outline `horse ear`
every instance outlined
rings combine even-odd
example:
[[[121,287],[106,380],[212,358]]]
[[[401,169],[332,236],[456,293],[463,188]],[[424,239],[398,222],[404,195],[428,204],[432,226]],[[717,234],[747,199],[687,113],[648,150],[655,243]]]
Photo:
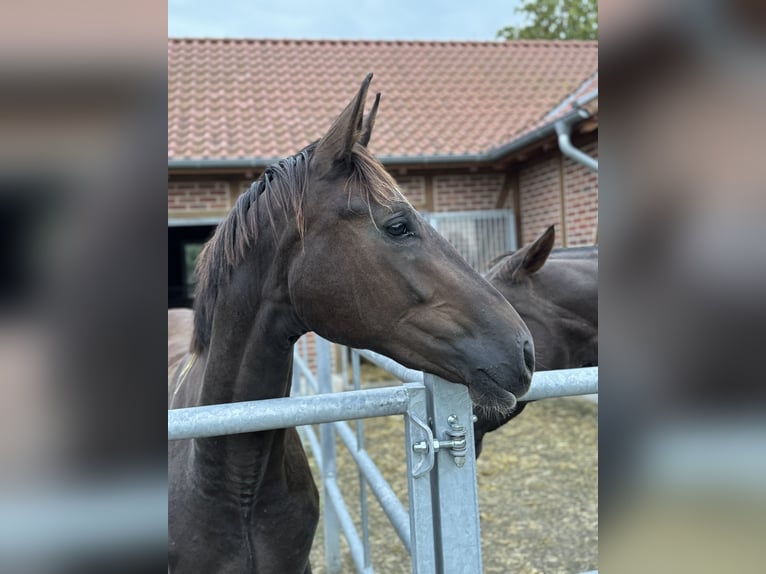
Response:
[[[522,274],[530,275],[538,271],[545,263],[553,248],[555,243],[555,227],[552,225],[533,242],[516,251],[507,261],[504,272],[512,277],[517,277]]]
[[[381,96],[381,94],[377,92],[372,108],[370,112],[364,121],[363,127],[362,128],[359,143],[366,148],[370,140]]]
[[[347,162],[350,157],[353,146],[359,139],[363,126],[363,111],[369,85],[373,76],[371,72],[364,80],[356,96],[347,106],[334,122],[326,134],[318,143],[314,155],[315,161],[320,165],[332,166],[338,162]]]

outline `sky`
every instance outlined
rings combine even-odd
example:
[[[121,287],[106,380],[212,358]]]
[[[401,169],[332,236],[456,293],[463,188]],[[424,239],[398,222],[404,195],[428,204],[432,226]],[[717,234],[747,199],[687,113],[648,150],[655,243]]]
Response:
[[[296,0],[168,0],[168,36],[173,37],[234,37],[312,39],[424,40],[463,40],[486,41],[495,40],[497,31],[508,24],[520,24],[520,17],[514,14],[514,8],[520,2],[512,0]]]

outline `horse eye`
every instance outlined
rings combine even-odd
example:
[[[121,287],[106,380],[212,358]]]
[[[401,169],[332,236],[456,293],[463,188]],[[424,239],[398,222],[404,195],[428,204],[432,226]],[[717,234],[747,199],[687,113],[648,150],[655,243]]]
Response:
[[[409,232],[406,223],[400,222],[391,225],[387,227],[387,231],[390,235],[395,237],[399,237],[403,236]]]

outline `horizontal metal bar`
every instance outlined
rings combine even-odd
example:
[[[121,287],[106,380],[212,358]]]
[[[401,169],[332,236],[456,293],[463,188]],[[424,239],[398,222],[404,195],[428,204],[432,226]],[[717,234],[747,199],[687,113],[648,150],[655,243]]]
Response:
[[[404,382],[423,382],[423,372],[407,368],[390,358],[369,350],[355,350],[360,355],[388,372],[399,379]]]
[[[598,393],[598,367],[587,367],[589,368],[568,369],[538,372],[534,374],[530,390],[519,399],[527,401],[549,398],[591,394]]]
[[[333,506],[339,522],[346,538],[351,555],[358,572],[364,574],[372,574],[372,567],[366,568],[364,562],[364,553],[362,543],[355,526],[346,506],[341,492],[334,477],[325,479],[325,487],[326,491],[329,496],[329,501]]]
[[[598,393],[598,367],[587,367],[587,368],[555,370],[538,372],[534,374],[530,390],[523,396],[523,400],[537,400],[547,398],[593,394]],[[405,382],[423,382],[423,373],[406,367],[383,355],[367,350],[356,350],[360,355],[382,368],[394,376]]]
[[[409,402],[409,395],[406,387],[384,387],[384,388],[326,394],[303,397],[292,397],[168,410],[168,440],[174,440],[198,437],[207,437],[250,432],[257,432],[304,425],[402,414],[406,412]]]
[[[369,455],[365,450],[357,450],[356,438],[348,424],[344,422],[335,422],[334,426],[365,478],[408,552],[411,552],[411,542],[409,514]]]

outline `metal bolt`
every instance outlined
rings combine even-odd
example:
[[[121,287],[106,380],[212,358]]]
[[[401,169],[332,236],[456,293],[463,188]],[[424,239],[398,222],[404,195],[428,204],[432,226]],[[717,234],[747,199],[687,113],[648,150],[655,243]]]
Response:
[[[460,422],[456,415],[450,414],[447,420],[451,428],[446,432],[451,440],[442,441],[440,446],[448,447],[455,463],[457,467],[461,468],[465,465],[466,443],[466,438],[465,428]]]
[[[464,425],[460,424],[459,420],[457,416],[453,414],[450,414],[447,420],[451,427],[455,430],[464,430]]]
[[[414,452],[423,454],[427,453],[429,449],[427,441],[422,441],[415,443],[411,446]]]

